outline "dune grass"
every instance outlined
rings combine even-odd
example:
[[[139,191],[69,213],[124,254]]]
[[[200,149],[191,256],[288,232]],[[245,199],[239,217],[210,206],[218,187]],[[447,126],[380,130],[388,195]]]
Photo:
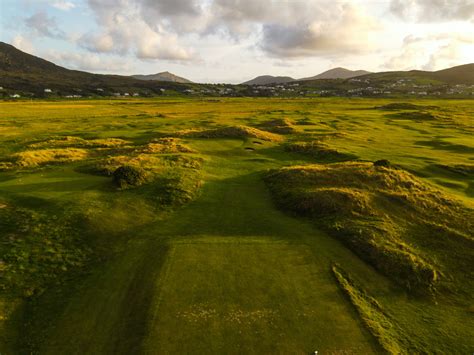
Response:
[[[36,167],[45,164],[55,164],[67,162],[71,162],[80,160],[84,160],[88,155],[87,151],[83,149],[72,148],[62,149],[51,149],[29,150],[18,153],[13,156],[15,165],[22,168]]]
[[[297,131],[295,127],[293,122],[286,118],[277,118],[275,119],[269,120],[262,123],[257,126],[265,130],[273,133],[280,134],[291,134],[296,132]]]
[[[315,158],[319,160],[324,160],[330,162],[351,160],[355,160],[357,158],[355,155],[341,152],[336,149],[328,144],[322,141],[313,141],[309,142],[291,142],[285,145],[285,150],[289,152],[304,154]]]
[[[238,126],[231,126],[220,128],[213,129],[209,130],[187,130],[178,132],[179,136],[191,137],[200,138],[253,138],[260,139],[266,141],[271,141],[278,142],[283,140],[282,137],[276,134],[260,130],[260,129],[240,125]]]
[[[281,208],[315,219],[320,225],[345,243],[359,255],[390,277],[412,290],[433,290],[444,271],[448,272],[449,265],[439,266],[430,253],[424,252],[416,246],[421,244],[414,235],[419,235],[428,244],[442,251],[449,247],[454,258],[461,256],[464,245],[474,243],[474,237],[471,232],[474,211],[418,179],[409,173],[400,169],[359,162],[349,162],[326,165],[310,165],[285,168],[269,174],[266,180]],[[430,242],[425,239],[434,230],[426,221],[435,221],[438,226],[435,239]],[[418,229],[413,234],[414,226]]]

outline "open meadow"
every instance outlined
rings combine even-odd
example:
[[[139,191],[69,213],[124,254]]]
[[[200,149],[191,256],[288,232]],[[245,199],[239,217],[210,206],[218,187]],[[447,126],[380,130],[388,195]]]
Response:
[[[311,354],[431,353],[466,354],[474,352],[474,234],[474,100],[324,98],[131,98],[123,99],[0,102],[0,354]]]

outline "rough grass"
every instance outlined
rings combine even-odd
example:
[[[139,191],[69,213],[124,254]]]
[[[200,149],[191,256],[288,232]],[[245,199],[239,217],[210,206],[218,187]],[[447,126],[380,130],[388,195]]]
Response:
[[[146,182],[147,178],[146,172],[142,169],[138,167],[127,165],[122,165],[114,171],[113,176],[113,181],[119,188],[124,189],[131,187],[137,187],[141,185]]]
[[[80,230],[71,224],[69,219],[61,224],[57,224],[54,217],[29,209],[11,206],[0,209],[0,228],[4,235],[0,249],[0,274],[2,278],[0,285],[0,292],[8,291],[13,294],[28,297],[43,292],[45,288],[59,281],[68,271],[82,266],[88,258],[91,252],[90,248],[82,244]]]
[[[155,139],[151,142],[146,145],[141,151],[144,153],[164,153],[168,154],[173,153],[195,153],[197,152],[181,143],[181,140],[177,138],[158,138],[160,139]]]
[[[262,123],[257,126],[257,127],[262,129],[263,130],[278,134],[291,134],[296,132],[293,122],[288,119],[284,118],[277,118],[275,119],[269,120]]]
[[[333,273],[340,287],[350,300],[358,312],[363,321],[369,330],[374,336],[385,351],[390,354],[404,354],[419,353],[420,349],[413,348],[403,331],[383,309],[379,302],[370,296],[365,292],[337,265],[333,265],[332,268]]]
[[[343,153],[332,147],[328,144],[320,141],[312,141],[310,142],[295,142],[289,143],[284,145],[284,149],[288,152],[300,153],[306,155],[322,160],[335,161],[339,161],[352,160],[358,158],[351,154],[347,153]]]
[[[29,147],[34,149],[41,148],[76,147],[103,148],[109,148],[120,147],[125,145],[130,144],[130,142],[122,139],[116,138],[107,138],[93,139],[87,140],[80,137],[72,136],[62,136],[58,137],[53,137],[46,140],[30,144]]]
[[[394,102],[396,103],[391,103],[384,105],[375,107],[376,109],[387,110],[409,110],[430,109],[437,109],[440,107],[432,105],[425,106],[427,105],[422,105],[410,103],[404,103]]]
[[[83,149],[74,148],[70,148],[64,149],[59,148],[57,149],[50,149],[30,150],[17,153],[13,155],[13,159],[15,160],[14,165],[23,168],[35,167],[46,164],[57,163],[62,163],[76,161],[86,159],[88,156],[88,151]]]
[[[391,278],[411,290],[420,291],[433,290],[443,273],[448,273],[453,260],[446,261],[446,265],[439,265],[439,261],[433,259],[433,254],[418,246],[423,245],[438,248],[438,252],[444,252],[443,248],[451,248],[450,253],[454,258],[462,256],[463,245],[473,243],[472,231],[473,211],[405,171],[389,167],[376,167],[372,163],[349,162],[336,164],[300,166],[285,168],[272,172],[266,177],[266,181],[280,207],[314,219],[333,235],[340,239],[361,257]],[[426,221],[437,221],[437,232]],[[425,232],[413,229],[421,227]]]
[[[145,154],[141,153],[136,155],[119,155],[106,158],[98,162],[92,170],[96,173],[107,176],[111,176],[119,167],[126,165],[136,167],[142,169],[150,174],[158,173],[167,169],[175,167],[181,167],[199,170],[202,163],[202,159],[193,157],[189,157],[178,155],[164,156],[149,154]]]
[[[394,119],[403,120],[426,121],[430,121],[437,120],[438,118],[439,117],[429,112],[421,111],[410,111],[408,112],[403,112],[395,113],[387,115],[387,117]]]
[[[201,138],[253,138],[260,139],[265,141],[269,141],[278,142],[283,140],[282,136],[272,133],[268,132],[255,128],[240,125],[238,126],[230,126],[226,127],[207,130],[184,130],[176,133],[179,136]]]
[[[152,199],[160,205],[173,206],[181,205],[190,201],[195,198],[198,193],[201,186],[201,176],[200,171],[202,164],[202,159],[198,158],[178,155],[163,156],[150,154],[139,154],[135,156],[116,156],[105,159],[99,162],[92,170],[92,172],[107,176],[111,176],[117,185],[116,172],[124,169],[138,171],[140,176],[137,183],[118,182],[120,189],[136,188],[140,187],[149,199]]]

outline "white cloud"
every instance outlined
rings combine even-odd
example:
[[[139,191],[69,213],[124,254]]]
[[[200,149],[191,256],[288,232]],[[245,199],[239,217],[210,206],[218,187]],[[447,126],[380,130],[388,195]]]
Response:
[[[69,69],[97,72],[106,73],[127,72],[131,72],[132,68],[125,59],[117,59],[88,53],[66,52],[62,52],[51,50],[43,54],[45,58]]]
[[[25,52],[30,54],[34,52],[34,47],[31,41],[27,38],[20,34],[18,34],[12,39],[11,43],[13,46]]]
[[[462,34],[444,33],[432,33],[432,34],[421,36],[407,36],[404,40],[400,53],[388,59],[384,66],[390,69],[399,70],[421,69],[428,70],[438,70],[465,63],[468,53],[474,53],[474,41],[470,36]]]
[[[94,12],[100,29],[98,32],[90,32],[82,36],[79,40],[79,44],[90,51],[98,53],[108,53],[125,54],[130,52],[136,55],[137,58],[150,60],[155,59],[159,59],[179,61],[187,61],[195,58],[191,49],[181,46],[177,35],[168,31],[158,23],[153,27],[143,19],[140,9],[137,2],[122,0],[115,1],[107,0],[103,1],[95,0],[89,0],[89,5]]]
[[[189,45],[191,37],[200,38],[210,35],[219,34],[221,41],[231,39],[237,42],[254,36],[254,46],[275,57],[301,57],[319,55],[328,56],[347,53],[363,53],[373,48],[373,36],[381,27],[356,0],[348,0],[344,3],[331,6],[316,0],[300,1],[270,0],[266,1],[244,0],[119,0],[87,0],[101,30],[84,34],[79,43],[90,51],[122,54],[131,52],[141,59],[159,59],[183,61],[196,60],[196,51]]]
[[[51,3],[51,7],[52,5],[53,7],[63,11],[68,11],[76,7],[77,6],[73,3],[69,1],[63,0],[56,0]]]
[[[390,9],[392,13],[401,18],[409,21],[424,22],[442,22],[456,20],[474,20],[474,1],[470,0],[392,0],[390,4]]]

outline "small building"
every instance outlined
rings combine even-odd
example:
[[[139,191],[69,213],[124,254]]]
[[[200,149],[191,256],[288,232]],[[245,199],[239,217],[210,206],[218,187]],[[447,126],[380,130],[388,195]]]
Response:
[[[44,91],[46,93],[52,93],[52,90],[48,88],[45,88]]]
[[[12,98],[19,98],[22,96],[18,94],[14,94],[9,96]]]

